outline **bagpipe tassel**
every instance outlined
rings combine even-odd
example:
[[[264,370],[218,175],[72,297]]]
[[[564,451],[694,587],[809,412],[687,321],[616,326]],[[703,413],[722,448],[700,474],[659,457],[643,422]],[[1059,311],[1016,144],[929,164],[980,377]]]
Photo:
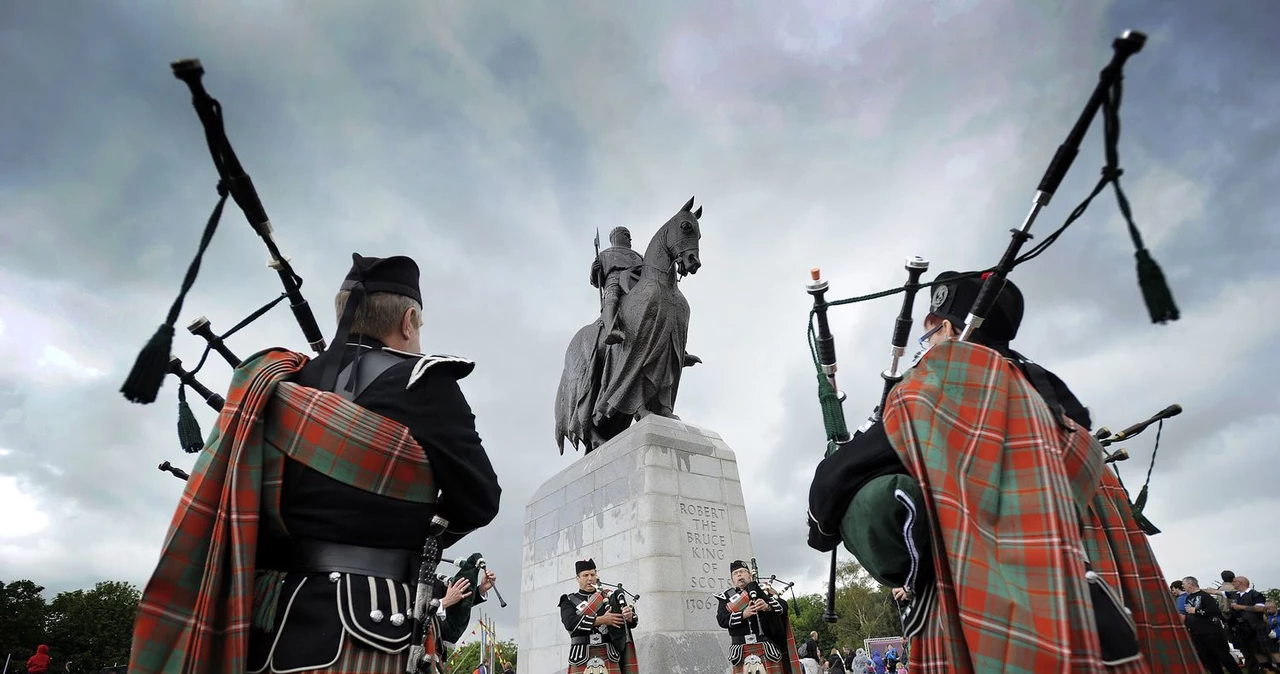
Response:
[[[1136,251],[1138,281],[1147,307],[1153,323],[1162,323],[1179,320],[1179,312],[1161,269],[1146,248],[1140,248]]]
[[[172,343],[175,332],[172,322],[161,325],[139,353],[134,365],[120,391],[130,402],[147,404],[154,402],[168,372]]]
[[[219,183],[218,190],[220,197],[207,223],[196,255],[189,266],[180,291],[171,308],[166,320],[139,353],[134,365],[120,391],[130,402],[148,404],[154,402],[168,372],[175,324],[178,319],[185,297],[190,290],[197,276],[202,258],[214,234],[229,193],[223,183]]]
[[[177,430],[180,444],[184,452],[191,454],[200,452],[204,445],[203,435],[198,423],[186,399],[185,393],[186,385],[180,385],[179,390],[178,415]]]
[[[1132,514],[1140,530],[1149,536],[1158,534],[1162,531],[1153,525],[1150,521],[1143,513],[1148,497],[1148,487],[1144,485],[1138,495],[1131,507]]]

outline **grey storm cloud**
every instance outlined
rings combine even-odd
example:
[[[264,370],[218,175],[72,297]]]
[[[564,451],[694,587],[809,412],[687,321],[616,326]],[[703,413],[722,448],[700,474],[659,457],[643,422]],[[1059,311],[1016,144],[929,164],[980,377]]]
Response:
[[[691,194],[704,206],[703,271],[682,284],[693,310],[689,349],[706,361],[686,373],[677,410],[684,420],[715,431],[737,452],[760,567],[816,592],[827,560],[804,545],[806,492],[825,443],[804,327],[811,301],[802,288],[810,267],[820,266],[838,297],[901,285],[904,257],[925,255],[935,271],[991,266],[1024,215],[1041,172],[1075,119],[1122,29],[1145,29],[1152,39],[1127,67],[1120,157],[1137,222],[1173,289],[1184,318],[1167,326],[1150,325],[1136,282],[1132,246],[1109,191],[1046,253],[1014,274],[1029,303],[1017,347],[1066,379],[1101,424],[1119,429],[1177,401],[1187,410],[1164,426],[1147,513],[1165,532],[1151,539],[1167,575],[1247,572],[1261,587],[1280,586],[1274,544],[1256,524],[1276,509],[1279,297],[1280,209],[1270,195],[1280,180],[1280,85],[1273,76],[1280,8],[1266,0],[1174,8],[1153,2],[1012,3],[736,3],[712,1],[612,6],[561,2],[556,13],[508,2],[438,6],[386,2],[360,11],[338,2],[160,6],[10,3],[0,13],[0,343],[0,578],[31,577],[58,591],[110,578],[146,583],[182,485],[153,469],[158,462],[193,463],[176,445],[173,379],[153,406],[130,405],[118,385],[172,300],[214,202],[216,177],[186,90],[167,70],[174,58],[201,57],[209,91],[223,103],[229,137],[256,184],[326,334],[333,332],[332,295],[354,252],[410,255],[420,261],[428,320],[424,348],[474,358],[479,367],[463,384],[505,491],[499,519],[461,544],[485,553],[513,605],[493,612],[501,634],[515,636],[524,505],[540,483],[581,455],[555,453],[551,407],[568,339],[599,310],[587,279],[595,232],[626,224],[640,247]],[[179,323],[204,314],[222,331],[280,292],[262,245],[230,206]],[[833,309],[847,416],[857,425],[877,402],[897,298]],[[1091,131],[1072,172],[1034,231],[1042,240],[1094,184],[1102,162],[1100,121]],[[241,356],[275,344],[306,350],[295,322],[281,307],[230,340]],[[1132,444],[1121,474],[1134,490],[1142,483],[1154,438],[1151,430]],[[212,388],[226,388],[229,369],[215,360],[201,374]],[[179,335],[174,351],[189,364],[199,358],[200,343]],[[215,417],[196,409],[206,431]]]

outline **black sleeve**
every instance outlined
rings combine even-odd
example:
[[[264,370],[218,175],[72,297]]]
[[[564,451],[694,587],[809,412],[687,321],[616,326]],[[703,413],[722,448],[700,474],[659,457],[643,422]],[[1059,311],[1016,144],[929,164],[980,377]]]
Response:
[[[1199,605],[1200,610],[1199,614],[1210,619],[1221,616],[1221,609],[1217,600],[1213,597],[1209,595],[1205,595]]]
[[[727,608],[727,601],[722,597],[718,597],[717,622],[720,627],[727,629],[730,625],[730,613]]]
[[[471,532],[490,523],[498,513],[501,488],[475,427],[475,418],[456,379],[447,372],[434,373],[428,372],[425,380],[409,391],[424,401],[422,417],[412,427],[413,436],[425,450],[441,493],[437,512],[449,522],[448,533],[442,537],[442,546],[447,548]]]
[[[837,547],[840,542],[839,528],[849,506],[857,492],[873,478],[891,474],[907,474],[906,469],[888,439],[882,423],[872,424],[865,432],[855,436],[818,464],[809,492],[809,530],[808,545],[815,550],[827,552]]]
[[[559,605],[562,623],[566,630],[571,633],[580,628],[586,629],[594,625],[594,619],[584,616],[578,614],[577,607],[570,599],[568,595],[562,595]]]

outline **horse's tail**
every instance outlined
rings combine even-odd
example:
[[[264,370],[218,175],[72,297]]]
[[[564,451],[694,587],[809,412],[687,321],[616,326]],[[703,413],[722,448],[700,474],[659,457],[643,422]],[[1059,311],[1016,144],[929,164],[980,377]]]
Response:
[[[580,420],[582,407],[591,403],[594,367],[597,356],[596,345],[601,327],[600,322],[596,321],[583,327],[575,334],[566,351],[564,366],[556,397],[555,409],[556,419],[555,437],[560,453],[564,453],[564,442],[567,438],[576,451],[580,441],[585,441],[590,436],[590,429],[582,426],[589,423],[589,418]]]

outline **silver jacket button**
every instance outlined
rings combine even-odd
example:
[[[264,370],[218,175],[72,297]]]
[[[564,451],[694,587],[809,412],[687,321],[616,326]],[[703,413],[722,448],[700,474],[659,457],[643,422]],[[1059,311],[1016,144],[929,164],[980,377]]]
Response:
[[[329,573],[328,578],[329,582],[333,583],[337,583],[341,578],[341,574],[337,571]]]
[[[383,620],[384,616],[383,612],[379,610],[374,610],[370,613],[370,617],[374,623],[379,623]]]
[[[402,613],[395,613],[390,617],[390,621],[392,625],[396,626],[400,626],[404,623],[405,617]]]

